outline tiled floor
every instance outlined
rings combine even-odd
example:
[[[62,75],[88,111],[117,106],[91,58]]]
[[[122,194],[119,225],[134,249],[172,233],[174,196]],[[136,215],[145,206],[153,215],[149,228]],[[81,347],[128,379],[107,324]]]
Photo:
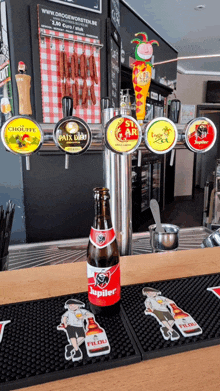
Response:
[[[197,227],[202,225],[203,203],[204,193],[204,189],[195,189],[194,199],[190,200],[177,200],[165,206],[165,210],[161,212],[161,219],[162,223],[168,223],[178,225],[180,228]],[[141,232],[148,230],[148,226],[155,223],[153,218],[145,223],[137,230]]]

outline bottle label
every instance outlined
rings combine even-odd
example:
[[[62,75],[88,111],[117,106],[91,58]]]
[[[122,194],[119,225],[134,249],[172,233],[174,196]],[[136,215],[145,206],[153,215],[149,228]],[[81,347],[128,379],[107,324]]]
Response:
[[[88,295],[89,301],[93,304],[97,306],[108,306],[113,305],[120,300],[120,267],[118,262],[118,264],[108,268],[99,268],[91,266],[87,263],[88,290]]]
[[[103,333],[96,335],[86,336],[85,344],[88,356],[90,357],[97,356],[110,353],[110,346],[106,336],[106,334],[104,331]]]
[[[190,315],[186,318],[179,319],[175,319],[175,323],[177,327],[181,333],[184,337],[190,337],[196,335],[198,335],[202,333],[202,329],[200,327]]]
[[[113,228],[106,230],[98,230],[92,227],[91,226],[90,236],[89,238],[92,244],[96,247],[100,249],[107,247],[110,244],[115,240],[116,236]]]

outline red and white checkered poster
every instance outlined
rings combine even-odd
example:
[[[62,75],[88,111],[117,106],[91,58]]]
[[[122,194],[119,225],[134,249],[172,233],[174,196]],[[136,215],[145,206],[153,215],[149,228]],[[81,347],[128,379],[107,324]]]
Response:
[[[94,84],[96,100],[96,105],[92,104],[90,93],[88,99],[88,108],[82,108],[82,93],[83,79],[79,76],[77,79],[79,86],[79,104],[75,110],[73,108],[73,115],[81,118],[88,123],[101,123],[100,94],[100,50],[98,50],[93,46],[86,43],[100,43],[97,39],[89,38],[61,32],[44,29],[43,33],[51,36],[53,38],[45,37],[41,38],[42,28],[39,28],[40,69],[41,71],[41,86],[42,100],[43,122],[46,123],[56,123],[63,118],[62,107],[62,96],[60,70],[60,51],[64,48],[70,67],[71,57],[74,50],[79,58],[84,50],[87,60],[92,53],[94,54],[97,70],[98,84]],[[70,77],[67,81],[69,90],[72,91],[72,86],[74,82]],[[92,83],[88,70],[87,82],[88,90]],[[84,44],[77,42],[77,39],[86,42]],[[56,38],[59,37],[64,38],[64,40],[58,39]],[[74,40],[74,42],[68,40]]]

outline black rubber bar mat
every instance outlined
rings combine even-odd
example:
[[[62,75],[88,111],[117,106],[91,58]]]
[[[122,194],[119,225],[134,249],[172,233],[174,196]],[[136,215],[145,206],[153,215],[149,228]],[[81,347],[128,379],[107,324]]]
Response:
[[[64,304],[69,298],[80,300],[86,304],[85,309],[89,310],[87,293],[80,293],[71,295],[39,300],[0,306],[0,322],[10,320],[12,321],[5,325],[1,342],[1,329],[0,333],[0,390],[2,391],[15,389],[34,385],[98,371],[117,367],[134,363],[141,361],[141,356],[139,351],[128,327],[123,315],[119,314],[111,318],[106,318],[99,316],[94,317],[100,326],[105,329],[106,333],[111,349],[109,354],[93,357],[89,357],[86,352],[85,343],[80,346],[83,356],[82,360],[73,362],[65,360],[65,347],[68,343],[66,333],[56,329],[61,322],[61,318],[65,311]]]
[[[178,279],[147,283],[122,287],[122,306],[128,320],[128,324],[144,360],[159,357],[214,345],[220,344],[220,274],[214,274]],[[179,317],[184,337],[177,326],[177,321],[174,322],[175,316]],[[193,319],[190,324],[187,320],[187,314],[191,315]],[[168,322],[172,327],[173,332],[166,327]],[[219,287],[219,289],[211,290],[207,290],[207,288]],[[161,304],[164,310],[170,311],[169,313],[161,311]],[[199,333],[190,337],[190,332]],[[155,293],[149,295],[148,289]],[[181,320],[181,316],[185,316],[185,320]]]

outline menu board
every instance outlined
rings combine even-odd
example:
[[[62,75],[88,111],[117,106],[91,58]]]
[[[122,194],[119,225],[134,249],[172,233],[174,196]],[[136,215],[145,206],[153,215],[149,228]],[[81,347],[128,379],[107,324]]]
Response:
[[[120,4],[119,0],[111,0],[110,7],[111,5],[111,20],[114,26],[117,30],[119,33],[120,29]]]
[[[102,12],[102,0],[48,0],[50,1],[58,3],[65,4],[69,6],[76,7],[82,9],[91,10],[89,11],[100,13]]]
[[[42,5],[38,5],[39,21],[39,28],[47,30],[70,34],[75,34],[95,39],[100,39],[100,22],[98,19],[94,18],[90,15],[85,18],[83,15],[75,14],[71,13],[66,13],[64,14],[58,10],[51,9],[50,7],[46,7]]]
[[[120,69],[121,43],[120,36],[110,21],[108,21],[108,41],[109,45],[108,50],[108,64],[109,68],[108,77],[108,94],[111,100],[112,107],[118,108],[120,103],[120,92],[121,84],[120,73]]]

